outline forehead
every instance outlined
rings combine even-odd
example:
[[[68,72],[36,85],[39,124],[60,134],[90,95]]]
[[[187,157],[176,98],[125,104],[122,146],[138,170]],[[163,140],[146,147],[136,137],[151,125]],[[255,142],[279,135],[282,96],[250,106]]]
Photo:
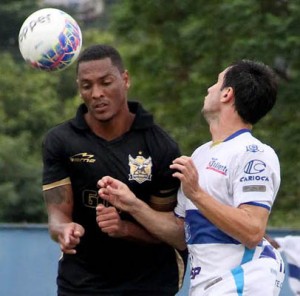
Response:
[[[225,75],[228,69],[227,67],[226,69],[225,69],[221,72],[219,73],[218,78],[219,81],[223,81]]]
[[[109,75],[115,75],[120,72],[119,71],[117,67],[113,65],[111,59],[109,58],[104,58],[104,59],[85,61],[80,62],[78,66],[78,74],[77,72],[78,79],[82,80],[83,79],[87,79],[95,77],[103,77]]]

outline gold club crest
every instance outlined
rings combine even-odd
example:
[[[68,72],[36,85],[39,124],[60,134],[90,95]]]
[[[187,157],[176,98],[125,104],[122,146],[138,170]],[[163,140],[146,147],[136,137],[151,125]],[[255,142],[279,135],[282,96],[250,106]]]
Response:
[[[151,172],[152,168],[152,158],[150,157],[149,156],[146,160],[142,155],[138,155],[135,159],[130,154],[129,156],[129,165],[130,169],[129,180],[134,180],[138,182],[140,184],[146,181],[151,181],[152,176]]]

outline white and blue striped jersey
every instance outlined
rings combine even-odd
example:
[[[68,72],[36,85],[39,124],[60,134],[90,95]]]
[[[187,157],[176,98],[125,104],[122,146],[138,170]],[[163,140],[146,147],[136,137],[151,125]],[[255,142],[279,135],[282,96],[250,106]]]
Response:
[[[195,150],[192,157],[199,174],[199,183],[202,189],[223,204],[236,207],[242,204],[250,204],[260,206],[270,210],[274,201],[280,185],[280,167],[278,157],[272,148],[262,143],[252,135],[249,130],[244,129],[235,133],[222,142],[216,145],[209,142]],[[191,295],[202,295],[205,290],[214,284],[222,274],[231,271],[234,278],[234,269],[248,262],[261,258],[269,257],[278,258],[278,252],[274,252],[273,248],[266,242],[267,247],[262,244],[254,249],[249,249],[236,240],[220,230],[207,219],[202,214],[190,200],[184,196],[183,192],[179,189],[178,196],[178,203],[174,214],[185,219],[186,241],[189,249],[191,269]]]

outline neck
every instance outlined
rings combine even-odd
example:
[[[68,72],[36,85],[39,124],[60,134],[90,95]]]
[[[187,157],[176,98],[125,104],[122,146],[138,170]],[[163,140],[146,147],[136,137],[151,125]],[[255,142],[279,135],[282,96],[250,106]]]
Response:
[[[216,124],[210,124],[210,131],[212,136],[212,140],[214,143],[217,142],[221,142],[223,141],[236,132],[240,130],[245,129],[251,130],[252,129],[252,125],[250,124],[246,124],[242,122],[237,123],[236,121],[234,124],[228,124],[230,123],[224,124],[220,124],[214,125]]]
[[[135,117],[136,116],[132,113],[128,112],[119,116],[106,121],[97,121],[90,117],[91,116],[86,116],[86,119],[87,123],[93,132],[94,133],[98,136],[108,141],[114,140],[115,139],[121,136],[130,130],[132,124]]]

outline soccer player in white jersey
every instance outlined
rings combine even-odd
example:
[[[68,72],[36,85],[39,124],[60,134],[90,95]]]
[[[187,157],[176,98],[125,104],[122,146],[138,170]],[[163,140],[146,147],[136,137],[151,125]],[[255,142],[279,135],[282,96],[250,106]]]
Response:
[[[269,215],[280,185],[280,167],[277,155],[271,147],[261,142],[252,135],[252,127],[273,108],[277,95],[277,85],[274,73],[264,64],[247,60],[242,60],[228,67],[219,74],[217,82],[208,89],[202,112],[209,125],[212,138],[211,141],[199,147],[190,157],[182,156],[174,160],[171,168],[175,170],[173,176],[181,180],[181,187],[178,194],[178,202],[174,215],[159,214],[137,199],[124,184],[110,177],[105,177],[97,182],[100,187],[99,195],[122,210],[129,212],[146,228],[155,235],[178,248],[182,248],[182,233],[185,229],[185,239],[190,253],[191,271],[190,296],[270,296],[279,295],[284,277],[284,265],[279,253],[264,238]]]

